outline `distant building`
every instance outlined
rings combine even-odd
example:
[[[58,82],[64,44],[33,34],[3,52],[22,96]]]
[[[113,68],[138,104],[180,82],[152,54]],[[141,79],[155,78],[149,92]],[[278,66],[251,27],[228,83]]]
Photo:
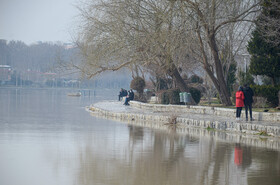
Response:
[[[52,72],[46,72],[44,73],[43,74],[45,79],[48,80],[55,80],[53,79],[57,78],[57,74]]]
[[[40,71],[36,70],[26,69],[28,70],[24,70],[20,71],[20,76],[21,80],[30,81],[32,81],[34,83],[42,83],[44,80],[42,73]]]
[[[65,50],[66,48],[66,50],[74,48],[76,46],[72,43],[64,43],[63,46]]]
[[[12,71],[12,70],[11,66],[7,65],[0,65],[0,82],[3,83],[10,81],[11,81]]]

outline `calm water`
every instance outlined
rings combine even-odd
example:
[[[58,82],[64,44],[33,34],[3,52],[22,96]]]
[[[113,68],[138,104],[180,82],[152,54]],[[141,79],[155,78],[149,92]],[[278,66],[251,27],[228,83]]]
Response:
[[[69,90],[39,89],[18,89],[0,88],[0,185],[110,185],[140,185],[211,184],[215,185],[220,184],[248,184],[257,185],[271,184],[280,185],[280,151],[276,149],[271,149],[214,139],[216,137],[188,134],[181,134],[138,127],[115,121],[93,117],[83,108],[92,103],[106,99],[117,99],[117,92],[108,91],[96,92],[90,96],[72,97],[66,96]]]

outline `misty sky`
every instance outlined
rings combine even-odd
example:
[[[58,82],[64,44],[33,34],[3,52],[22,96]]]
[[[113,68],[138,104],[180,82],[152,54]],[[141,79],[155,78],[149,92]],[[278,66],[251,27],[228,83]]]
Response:
[[[54,41],[71,42],[72,40],[70,36],[74,34],[73,30],[76,28],[78,17],[77,19],[78,11],[74,6],[79,1],[75,0],[0,0],[0,39],[11,40],[20,40],[28,44],[33,43],[37,41],[49,41],[56,42]]]

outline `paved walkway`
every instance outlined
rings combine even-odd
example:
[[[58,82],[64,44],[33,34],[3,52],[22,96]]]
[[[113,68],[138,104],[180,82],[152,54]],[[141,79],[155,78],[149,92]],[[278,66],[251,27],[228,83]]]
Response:
[[[187,113],[181,114],[169,112],[152,112],[154,111],[140,109],[132,106],[127,106],[123,105],[123,102],[119,101],[104,101],[93,104],[92,106],[108,111],[118,113],[133,113],[138,114],[159,115],[163,115],[174,116],[182,118],[187,118],[197,120],[205,120],[213,122],[215,121],[224,122],[230,122],[247,123],[251,123],[266,126],[275,126],[280,128],[280,123],[269,121],[245,121],[244,119],[240,121],[237,121],[233,118],[222,116],[211,115],[203,114],[199,114]],[[244,110],[242,110],[242,114],[245,114]]]

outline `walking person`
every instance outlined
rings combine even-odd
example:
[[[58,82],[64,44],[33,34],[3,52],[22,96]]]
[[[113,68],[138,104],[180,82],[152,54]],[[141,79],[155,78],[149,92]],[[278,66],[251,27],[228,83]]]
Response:
[[[250,121],[253,121],[252,114],[252,106],[254,93],[252,89],[248,86],[247,87],[247,83],[246,85],[245,83],[243,91],[245,99],[244,101],[245,107],[246,121],[248,121],[248,110],[249,108],[250,117]]]
[[[242,120],[240,119],[242,108],[243,106],[244,108],[244,98],[245,100],[244,94],[242,90],[242,89],[241,85],[238,89],[238,91],[236,93],[236,120]]]

